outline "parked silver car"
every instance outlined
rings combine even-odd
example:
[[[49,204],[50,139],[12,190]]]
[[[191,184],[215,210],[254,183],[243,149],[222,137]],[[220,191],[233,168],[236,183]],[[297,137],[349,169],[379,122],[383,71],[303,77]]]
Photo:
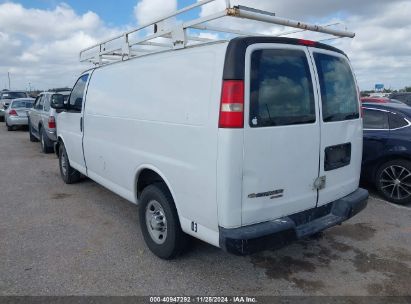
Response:
[[[0,121],[4,121],[5,112],[11,101],[11,100],[21,98],[29,98],[29,96],[26,92],[22,91],[1,91],[0,94]]]
[[[5,116],[4,116],[6,124],[8,131],[12,131],[18,126],[28,126],[28,114],[29,109],[33,107],[34,102],[34,98],[18,98],[20,99],[15,99],[11,101],[8,107],[4,112]]]
[[[56,134],[56,118],[57,112],[50,107],[50,103],[51,97],[56,92],[42,92],[36,99],[33,108],[29,112],[28,122],[29,126],[29,131],[30,141],[34,142],[36,141],[40,141],[42,150],[45,153],[49,153],[53,152],[54,143],[57,139]],[[63,95],[64,95],[67,100],[69,96],[71,91],[58,92]]]

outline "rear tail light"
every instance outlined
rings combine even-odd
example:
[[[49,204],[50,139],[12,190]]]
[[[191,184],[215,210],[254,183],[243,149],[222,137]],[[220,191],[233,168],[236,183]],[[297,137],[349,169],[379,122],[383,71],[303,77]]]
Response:
[[[50,116],[48,120],[48,128],[50,129],[54,129],[56,128],[56,124],[54,116]]]
[[[219,128],[243,128],[244,124],[244,80],[224,80],[222,89],[219,122]]]
[[[16,111],[14,110],[10,110],[9,113],[10,116],[17,116],[18,115]]]

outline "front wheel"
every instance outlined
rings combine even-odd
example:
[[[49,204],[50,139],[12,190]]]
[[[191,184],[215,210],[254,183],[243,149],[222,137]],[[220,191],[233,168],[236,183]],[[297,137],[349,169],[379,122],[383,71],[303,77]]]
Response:
[[[387,200],[394,203],[401,204],[406,204],[411,203],[411,162],[406,160],[394,160],[385,163],[381,165],[376,174],[376,182],[375,180],[376,187],[380,194]]]
[[[157,183],[148,186],[144,189],[140,197],[139,216],[141,229],[146,243],[151,251],[160,258],[168,260],[176,257],[183,252],[187,245],[188,237],[181,229],[180,223],[173,199],[169,191],[165,185],[161,183]]]
[[[80,180],[81,176],[80,172],[79,172],[70,166],[70,164],[64,144],[60,144],[59,155],[59,164],[61,176],[63,180],[66,184],[72,184],[77,182]]]

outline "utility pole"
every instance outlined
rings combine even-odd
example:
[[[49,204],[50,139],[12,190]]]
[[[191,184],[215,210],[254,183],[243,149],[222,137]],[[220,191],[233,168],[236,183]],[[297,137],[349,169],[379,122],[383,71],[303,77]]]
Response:
[[[10,76],[10,72],[8,72],[8,80],[9,90],[11,90],[11,85]]]

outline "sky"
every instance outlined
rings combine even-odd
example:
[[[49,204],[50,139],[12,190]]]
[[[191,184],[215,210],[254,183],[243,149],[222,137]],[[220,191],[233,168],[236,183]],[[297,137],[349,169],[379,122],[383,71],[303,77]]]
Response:
[[[91,66],[78,61],[79,50],[150,21],[167,13],[195,2],[197,0],[138,0],[104,1],[94,0],[82,1],[78,0],[72,1],[39,0],[11,1],[0,0],[0,90],[8,87],[7,73],[10,73],[11,89],[45,89],[72,86],[80,73]],[[232,0],[233,4],[245,5],[274,12],[279,16],[323,25],[337,23],[336,28],[345,28],[356,33],[356,37],[352,39],[327,40],[326,42],[339,48],[348,54],[362,90],[372,89],[376,83],[383,83],[386,88],[399,89],[411,85],[411,0],[236,0]],[[260,25],[242,20],[232,21],[232,17],[216,22],[235,28],[270,34],[275,34],[288,29],[276,26]],[[169,26],[179,22],[210,14],[224,8],[224,0],[217,1],[170,21]],[[325,39],[324,35],[311,35],[307,33],[300,33],[293,36],[315,39]],[[202,34],[203,37],[215,37],[215,35]]]

